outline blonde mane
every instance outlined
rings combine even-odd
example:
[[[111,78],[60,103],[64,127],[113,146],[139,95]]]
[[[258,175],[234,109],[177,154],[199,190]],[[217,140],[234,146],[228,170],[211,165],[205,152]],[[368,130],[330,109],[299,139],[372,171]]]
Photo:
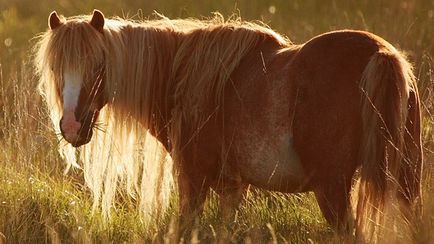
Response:
[[[49,30],[43,34],[36,48],[35,64],[40,80],[40,89],[47,103],[55,131],[59,133],[59,122],[62,116],[62,101],[60,91],[63,86],[62,71],[66,68],[71,68],[86,75],[104,66],[106,72],[105,93],[109,102],[101,112],[98,122],[104,125],[104,131],[96,130],[91,142],[77,150],[66,143],[61,143],[59,151],[68,164],[68,169],[72,165],[82,165],[84,171],[86,183],[92,191],[94,199],[94,209],[101,205],[103,213],[108,216],[115,200],[115,195],[119,189],[125,189],[131,196],[138,198],[142,210],[147,218],[158,216],[167,206],[172,186],[172,164],[165,149],[150,133],[158,135],[155,117],[162,113],[169,115],[171,119],[164,127],[168,128],[168,149],[175,164],[180,160],[181,136],[193,137],[193,131],[181,131],[183,123],[188,123],[190,128],[200,128],[201,123],[205,122],[209,114],[204,113],[206,107],[214,107],[218,110],[223,98],[223,90],[231,75],[245,56],[264,41],[271,41],[283,47],[289,46],[290,42],[264,25],[243,21],[236,17],[226,21],[218,13],[212,18],[205,20],[190,19],[180,20],[170,20],[164,17],[154,20],[136,22],[115,18],[106,20],[102,36],[87,23],[91,16],[79,16],[66,19],[66,24],[53,31]],[[156,105],[164,104],[163,108]]]

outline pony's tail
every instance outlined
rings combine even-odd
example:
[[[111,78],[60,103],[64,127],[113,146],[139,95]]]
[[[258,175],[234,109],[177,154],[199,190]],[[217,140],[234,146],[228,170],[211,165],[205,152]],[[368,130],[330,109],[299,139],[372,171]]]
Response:
[[[399,186],[398,179],[401,166],[405,157],[405,132],[408,113],[409,94],[411,90],[416,88],[411,66],[399,52],[392,48],[382,48],[371,57],[362,75],[360,86],[362,95],[361,111],[363,130],[359,159],[361,163],[360,181],[356,217],[356,236],[369,239],[377,235],[378,226],[383,226],[384,218],[384,208],[390,194],[394,196]]]

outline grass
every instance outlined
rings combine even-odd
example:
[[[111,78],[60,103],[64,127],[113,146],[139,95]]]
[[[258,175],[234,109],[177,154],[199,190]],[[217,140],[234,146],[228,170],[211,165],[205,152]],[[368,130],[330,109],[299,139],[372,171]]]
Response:
[[[424,125],[425,168],[424,173],[425,217],[415,241],[422,243],[434,240],[434,179],[432,175],[434,171],[434,135],[433,131],[434,113],[434,2],[427,0],[376,1],[372,0],[349,1],[337,0],[326,3],[312,0],[238,1],[223,0],[219,1],[167,0],[131,1],[102,0],[88,1],[63,1],[41,0],[36,4],[31,1],[12,1],[0,0],[0,232],[6,236],[8,243],[52,243],[161,242],[173,240],[175,234],[176,198],[172,203],[169,213],[159,222],[145,225],[134,202],[126,199],[118,202],[110,223],[104,223],[102,215],[98,212],[91,214],[92,199],[90,193],[83,184],[83,175],[77,170],[64,174],[64,167],[56,149],[57,141],[48,121],[47,114],[36,89],[36,81],[31,63],[31,48],[34,43],[33,37],[47,28],[47,18],[50,11],[55,10],[67,16],[91,12],[95,8],[100,8],[107,16],[116,15],[139,18],[150,15],[155,10],[172,18],[209,16],[211,11],[219,11],[226,16],[238,11],[243,18],[250,20],[262,20],[297,43],[303,42],[317,34],[332,30],[345,28],[362,29],[374,32],[406,52],[414,66],[423,103]],[[204,215],[193,231],[192,240],[211,242],[222,239],[223,232],[227,241],[252,243],[267,242],[312,243],[342,242],[327,225],[320,212],[312,194],[287,195],[254,189],[242,206],[235,222],[228,226],[222,226],[218,217],[215,194],[211,194]]]
[[[1,203],[0,215],[2,222],[0,228],[6,235],[9,241],[14,243],[67,242],[117,242],[146,241],[172,239],[174,230],[174,207],[158,226],[147,226],[141,221],[139,211],[132,205],[120,205],[113,214],[113,219],[109,224],[105,224],[100,213],[91,214],[91,200],[85,189],[73,179],[64,178],[56,180],[44,174],[34,175],[22,174],[15,171],[2,169],[0,182],[3,187],[0,191]],[[335,237],[331,230],[320,216],[320,212],[312,195],[302,195],[290,196],[282,194],[253,190],[247,200],[242,206],[236,222],[226,227],[229,234],[227,238],[236,242],[249,238],[255,242],[268,240],[275,238],[281,241],[306,242],[310,239],[317,240],[324,240]],[[216,196],[212,194],[205,210],[204,217],[195,227],[200,236],[201,240],[217,240],[222,227],[217,213]]]

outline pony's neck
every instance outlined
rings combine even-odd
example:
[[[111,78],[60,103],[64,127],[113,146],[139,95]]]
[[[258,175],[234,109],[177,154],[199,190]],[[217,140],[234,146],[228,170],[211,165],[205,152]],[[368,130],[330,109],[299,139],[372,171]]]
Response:
[[[267,28],[252,24],[232,23],[209,24],[198,22],[167,22],[132,24],[131,23],[114,26],[106,31],[110,55],[107,66],[108,76],[108,84],[107,91],[111,92],[111,101],[121,119],[131,117],[140,122],[167,147],[168,136],[170,125],[171,140],[178,138],[182,127],[182,134],[188,136],[202,123],[207,119],[209,114],[217,111],[221,104],[226,83],[243,58],[260,45],[271,43],[275,50],[289,46],[289,43],[280,36]],[[188,118],[189,122],[184,128],[183,120]]]
[[[107,88],[111,93],[111,100],[116,114],[122,118],[126,118],[130,117],[137,122],[148,128],[151,134],[156,137],[169,150],[167,126],[170,120],[170,114],[173,104],[172,97],[168,94],[173,94],[170,79],[172,63],[176,53],[179,34],[172,29],[160,27],[152,27],[140,25],[131,25],[129,24],[121,27],[117,30],[109,33],[108,42],[110,50],[115,55],[109,59],[111,72],[107,76],[108,83],[112,85]]]

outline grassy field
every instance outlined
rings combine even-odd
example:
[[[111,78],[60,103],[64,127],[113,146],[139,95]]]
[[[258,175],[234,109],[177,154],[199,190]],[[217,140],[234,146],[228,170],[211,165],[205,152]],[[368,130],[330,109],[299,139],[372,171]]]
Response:
[[[209,16],[211,12],[218,11],[227,17],[235,12],[247,20],[261,20],[296,43],[305,42],[315,35],[332,30],[347,28],[367,30],[376,33],[407,53],[410,60],[414,65],[423,104],[424,141],[425,153],[424,185],[425,215],[415,242],[423,243],[434,242],[434,130],[434,2],[430,0],[336,0],[332,1],[298,0],[251,1],[247,0],[229,1],[161,0],[133,1],[106,0],[82,1],[63,0],[17,1],[0,0],[0,231],[6,238],[6,243],[58,243],[157,242],[170,241],[176,234],[173,216],[177,214],[175,197],[167,215],[158,223],[145,224],[133,201],[119,201],[110,223],[104,223],[100,213],[91,213],[92,200],[90,193],[83,184],[83,174],[78,170],[72,170],[67,175],[63,174],[65,166],[57,153],[57,140],[50,126],[47,113],[36,88],[36,80],[31,62],[31,49],[35,42],[33,37],[46,30],[48,14],[53,10],[66,16],[91,13],[94,8],[100,9],[108,16],[117,15],[123,17],[143,18],[149,16],[156,11],[171,18]],[[228,226],[222,227],[217,215],[216,196],[211,194],[203,217],[187,242],[223,240],[219,233],[225,233],[225,241],[253,243],[264,242],[317,243],[342,242],[327,225],[321,214],[314,198],[311,194],[288,195],[252,190],[241,208],[236,222]]]

